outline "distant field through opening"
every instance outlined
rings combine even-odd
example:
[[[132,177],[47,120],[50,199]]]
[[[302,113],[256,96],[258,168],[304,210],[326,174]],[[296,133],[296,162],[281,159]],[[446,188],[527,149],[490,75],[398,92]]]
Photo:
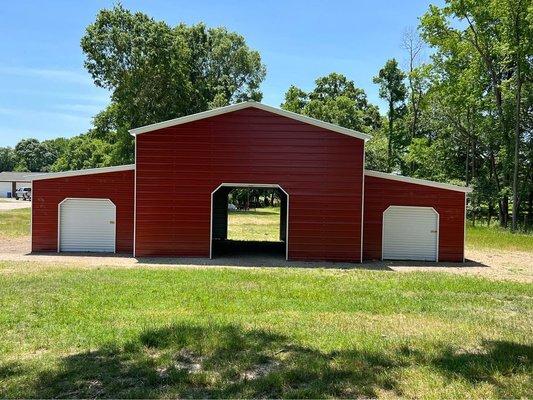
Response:
[[[211,257],[251,255],[261,255],[286,257],[288,196],[278,185],[222,184],[212,195],[212,210]]]

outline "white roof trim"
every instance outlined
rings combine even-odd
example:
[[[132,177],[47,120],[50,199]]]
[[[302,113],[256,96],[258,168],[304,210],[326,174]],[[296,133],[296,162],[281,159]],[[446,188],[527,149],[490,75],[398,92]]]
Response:
[[[468,193],[472,192],[472,188],[431,181],[427,180],[408,177],[375,171],[369,170],[365,170],[365,175],[380,178],[394,180],[402,182],[415,184],[433,187],[443,189],[457,191],[461,192]]]
[[[305,123],[328,130],[336,132],[360,139],[365,140],[369,140],[371,136],[360,132],[333,124],[295,113],[252,101],[248,101],[202,112],[174,119],[140,127],[129,130],[130,134],[134,136],[140,134],[156,130],[191,122],[231,112],[251,107],[259,109]]]
[[[48,173],[42,176],[28,177],[33,181],[60,178],[78,176],[97,174],[103,173],[118,172],[130,170],[135,170],[135,164],[129,164],[131,165],[126,165],[107,167],[78,170],[62,172],[52,173]]]

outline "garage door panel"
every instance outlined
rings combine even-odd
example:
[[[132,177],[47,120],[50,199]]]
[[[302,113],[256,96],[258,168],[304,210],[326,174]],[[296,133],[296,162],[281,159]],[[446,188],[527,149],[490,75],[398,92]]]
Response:
[[[95,252],[115,252],[115,240],[116,209],[113,203],[107,199],[67,199],[60,204],[60,245],[60,251],[68,252],[72,251]]]
[[[402,260],[415,260],[436,261],[438,258],[438,215],[435,210],[429,207],[390,206],[384,213],[383,218],[383,250],[382,255],[383,259]]]

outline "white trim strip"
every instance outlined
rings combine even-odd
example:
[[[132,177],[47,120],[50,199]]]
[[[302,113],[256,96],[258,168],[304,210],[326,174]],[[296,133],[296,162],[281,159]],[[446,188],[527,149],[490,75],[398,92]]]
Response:
[[[130,134],[134,136],[140,134],[169,127],[187,123],[207,118],[232,112],[247,108],[256,108],[295,120],[318,127],[364,140],[369,140],[371,136],[357,131],[295,113],[252,101],[247,101],[194,114],[136,128],[129,130]]]
[[[289,222],[290,200],[290,195],[283,187],[278,184],[265,184],[243,183],[221,183],[216,189],[211,192],[211,198],[210,221],[210,243],[209,258],[212,259],[213,235],[213,211],[214,193],[218,191],[221,187],[244,188],[275,188],[279,189],[284,192],[287,197],[286,224],[285,244],[286,250],[286,260],[289,260]]]
[[[88,175],[104,173],[117,172],[131,170],[135,170],[135,164],[128,164],[130,165],[125,165],[109,167],[96,168],[70,171],[54,173],[49,173],[41,177],[32,178],[32,181],[51,179],[67,177]]]
[[[394,180],[402,182],[415,184],[443,189],[456,191],[461,192],[468,193],[472,192],[472,188],[431,181],[422,179],[408,177],[375,171],[369,170],[365,170],[365,175],[380,178]]]

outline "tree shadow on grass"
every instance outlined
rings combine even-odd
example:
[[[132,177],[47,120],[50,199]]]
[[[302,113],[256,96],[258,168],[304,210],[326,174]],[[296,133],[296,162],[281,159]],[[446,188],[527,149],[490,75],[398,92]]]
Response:
[[[41,375],[32,397],[119,398],[129,397],[142,398],[167,397],[203,398],[254,397],[272,398],[285,397],[309,398],[338,397],[376,397],[378,388],[392,389],[392,383],[379,372],[393,366],[393,361],[380,355],[362,354],[355,352],[341,352],[325,353],[291,343],[286,337],[259,330],[246,331],[234,326],[200,327],[185,325],[179,325],[157,330],[145,331],[137,340],[119,348],[113,346],[95,351],[68,356],[64,358],[58,370]]]
[[[495,387],[496,395],[503,398],[508,397],[518,398],[523,397],[530,398],[533,394],[533,346],[505,341],[483,341],[480,347],[467,351],[448,348],[442,351],[441,355],[432,361],[433,365],[450,378],[455,378],[459,377],[473,385],[489,383]],[[525,386],[513,389],[513,383],[511,378],[520,376],[527,382]],[[515,389],[521,390],[518,393]]]
[[[472,354],[443,350],[442,354],[432,359],[419,352],[403,348],[390,352],[338,351],[327,353],[293,343],[286,337],[260,330],[244,330],[234,325],[201,327],[190,325],[174,325],[166,328],[144,331],[138,339],[120,347],[110,346],[98,350],[64,357],[58,369],[41,375],[33,391],[26,397],[113,398],[144,398],[167,397],[204,398],[273,398],[376,397],[384,391],[396,396],[402,396],[397,379],[402,368],[426,364],[450,379],[467,379],[473,386],[480,382],[494,383],[502,397],[515,397],[513,391],[491,378],[495,374],[511,374],[531,367],[531,347],[507,342],[488,342],[483,350]]]

